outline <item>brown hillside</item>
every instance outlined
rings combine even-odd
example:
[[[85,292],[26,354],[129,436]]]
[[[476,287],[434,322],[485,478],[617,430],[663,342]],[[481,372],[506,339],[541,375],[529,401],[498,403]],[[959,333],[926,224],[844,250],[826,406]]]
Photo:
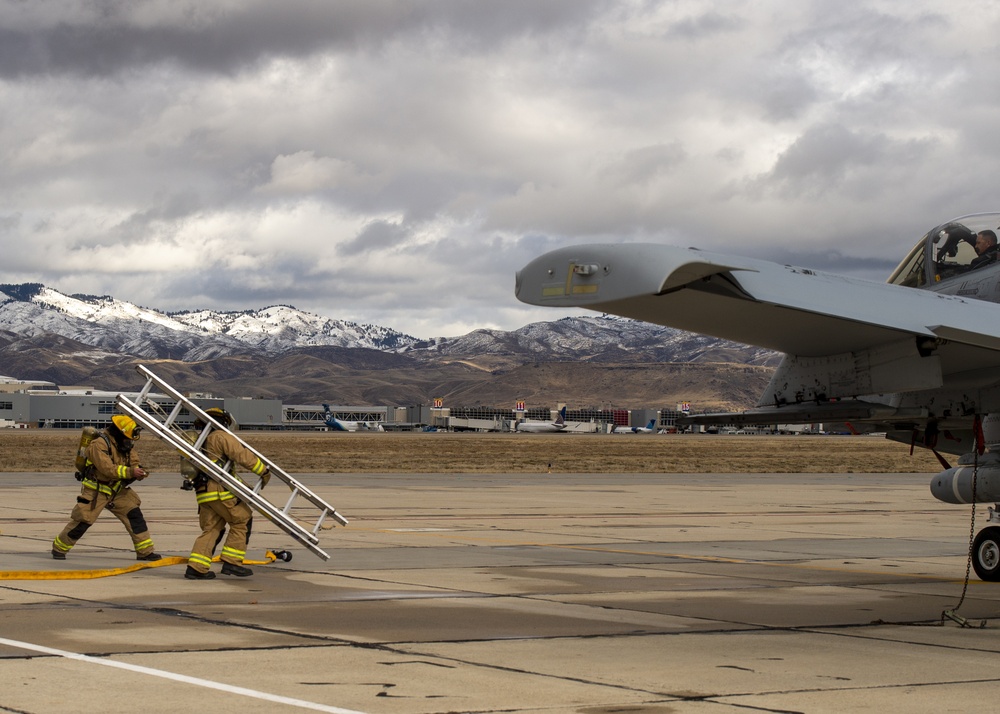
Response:
[[[753,406],[769,381],[774,368],[730,363],[600,363],[585,361],[520,364],[499,358],[444,359],[421,361],[395,357],[369,365],[369,361],[347,361],[341,352],[321,349],[311,353],[298,351],[276,359],[253,355],[239,355],[198,362],[183,362],[176,360],[91,360],[68,355],[34,368],[34,362],[0,365],[0,373],[23,379],[44,379],[65,386],[83,385],[111,391],[133,391],[144,383],[134,367],[142,363],[182,392],[208,392],[220,397],[243,396],[278,399],[287,404],[342,404],[400,406],[428,404],[440,396],[448,406],[511,406],[517,400],[525,400],[531,407],[565,403],[574,408],[671,408],[679,401],[690,401],[696,410],[738,410]]]
[[[937,473],[941,468],[929,451],[918,449],[911,457],[907,446],[871,436],[574,435],[570,434],[381,433],[300,432],[281,433],[243,432],[240,436],[290,473],[540,473],[654,473]],[[72,475],[72,462],[79,437],[78,430],[0,430],[0,472],[65,472],[68,493],[79,487]],[[154,478],[180,481],[178,453],[151,435],[144,435],[137,447],[142,463],[154,472]]]

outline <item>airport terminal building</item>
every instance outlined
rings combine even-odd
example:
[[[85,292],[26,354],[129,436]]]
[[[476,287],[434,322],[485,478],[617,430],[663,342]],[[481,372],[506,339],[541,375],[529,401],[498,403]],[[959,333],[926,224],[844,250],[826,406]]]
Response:
[[[0,377],[0,426],[24,428],[81,428],[85,426],[103,427],[110,423],[111,417],[118,412],[116,402],[119,393],[80,387],[61,388],[49,382],[23,381]],[[282,408],[279,400],[216,398],[211,395],[195,393],[188,395],[200,408],[220,407],[230,412],[239,424],[256,429],[282,428]],[[154,396],[154,401],[168,412],[176,406],[176,401],[166,396]],[[187,426],[193,419],[185,420],[186,414],[182,412],[178,423]]]
[[[0,376],[0,428],[63,428],[78,429],[88,425],[103,429],[117,411],[116,402],[119,393],[83,387],[60,387],[50,382],[21,380]],[[330,405],[331,412],[340,420],[379,423],[386,430],[406,431],[429,430],[456,431],[513,431],[518,422],[526,419],[542,421],[554,419],[561,405],[554,408],[515,408],[471,407],[413,406],[403,407]],[[203,409],[217,407],[227,410],[242,430],[326,430],[326,417],[322,405],[285,405],[280,400],[236,397],[217,397],[207,393],[187,393],[186,397]],[[670,430],[680,412],[673,410],[580,409],[567,411],[566,420],[570,431],[578,433],[606,433],[621,427],[641,426],[654,419],[659,429]],[[168,413],[177,403],[167,395],[152,395],[152,401]],[[176,422],[184,427],[194,420],[182,409]]]

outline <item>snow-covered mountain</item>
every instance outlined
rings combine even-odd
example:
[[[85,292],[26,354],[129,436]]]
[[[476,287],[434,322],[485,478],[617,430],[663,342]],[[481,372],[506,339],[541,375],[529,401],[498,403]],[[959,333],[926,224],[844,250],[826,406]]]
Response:
[[[108,296],[66,295],[38,283],[0,286],[0,330],[21,338],[40,339],[49,334],[104,350],[146,359],[170,359],[191,362],[243,354],[283,354],[301,348],[321,347],[364,348],[407,355],[416,358],[487,356],[510,356],[526,361],[561,360],[679,362],[706,361],[766,364],[774,360],[773,352],[616,317],[582,317],[535,323],[511,332],[482,329],[457,337],[420,340],[388,328],[327,318],[283,305],[234,312],[206,311],[166,313]]]
[[[510,332],[482,329],[463,336],[422,340],[382,327],[335,320],[285,306],[233,312],[203,311],[170,314],[108,296],[66,295],[40,284],[0,285],[0,375],[115,391],[137,389],[135,365],[161,359],[155,369],[182,391],[206,391],[229,396],[255,395],[296,404],[328,403],[413,405],[442,397],[455,404],[511,404],[516,400],[546,403],[661,405],[692,399],[719,409],[748,408],[766,384],[778,356],[768,351],[616,317],[593,316],[534,323]]]
[[[240,342],[224,336],[214,335],[171,319],[167,315],[107,296],[68,296],[39,284],[0,285],[0,329],[22,337],[35,338],[52,335],[68,338],[93,347],[146,358],[167,358],[188,361],[209,359],[235,353],[245,348]]]
[[[298,347],[319,346],[362,347],[387,351],[399,349],[416,342],[415,338],[387,328],[326,318],[287,306],[278,306],[236,312],[200,311],[169,314],[108,296],[66,295],[40,284],[0,285],[0,329],[25,337],[53,334],[72,339],[85,344],[146,358],[161,358],[196,361],[249,352],[282,353]]]
[[[687,362],[706,361],[757,364],[776,364],[777,354],[771,351],[620,317],[606,316],[564,318],[554,321],[533,323],[513,331],[481,329],[456,338],[441,338],[413,343],[407,350],[414,352],[426,351],[448,356],[477,355],[517,355],[539,361],[566,360],[587,360],[597,362]]]
[[[275,352],[283,352],[296,347],[323,346],[360,347],[388,351],[404,348],[416,342],[415,338],[385,327],[326,318],[285,305],[276,305],[257,310],[248,310],[236,312],[222,312],[205,310],[194,312],[171,313],[170,317],[183,324],[210,333],[230,337],[255,348]]]

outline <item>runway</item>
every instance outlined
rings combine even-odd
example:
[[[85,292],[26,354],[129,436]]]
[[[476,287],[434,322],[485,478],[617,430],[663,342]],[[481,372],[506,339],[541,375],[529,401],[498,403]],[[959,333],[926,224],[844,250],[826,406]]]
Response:
[[[935,502],[928,492],[929,474],[562,474],[502,475],[308,474],[300,478],[352,521],[324,534],[321,545],[333,558],[322,562],[258,516],[247,557],[260,559],[265,548],[292,550],[292,562],[258,566],[250,579],[184,580],[183,563],[85,579],[0,579],[0,712],[175,712],[190,706],[216,712],[355,711],[375,713],[528,712],[593,714],[690,712],[967,711],[989,704],[999,681],[1000,585],[971,580],[960,613],[974,628],[940,619],[962,596],[971,511]],[[130,542],[118,521],[106,513],[63,562],[49,558],[50,542],[69,516],[79,485],[66,474],[0,473],[5,501],[0,517],[0,570],[38,573],[107,572],[136,565]],[[193,495],[178,489],[179,477],[167,475],[137,485],[159,553],[186,557],[198,531]]]

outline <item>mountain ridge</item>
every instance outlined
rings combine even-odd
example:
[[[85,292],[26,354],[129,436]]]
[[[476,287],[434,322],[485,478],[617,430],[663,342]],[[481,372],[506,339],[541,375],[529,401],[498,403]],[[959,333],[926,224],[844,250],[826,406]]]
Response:
[[[123,390],[135,386],[134,364],[145,363],[170,372],[177,388],[235,395],[265,396],[306,403],[323,399],[340,403],[418,404],[440,397],[460,399],[468,405],[528,399],[593,404],[625,399],[668,404],[674,392],[655,375],[668,371],[685,387],[683,400],[698,392],[715,406],[745,407],[762,390],[778,357],[774,352],[618,317],[600,316],[571,317],[533,323],[509,332],[484,328],[459,336],[422,340],[390,328],[324,317],[285,304],[234,311],[197,310],[167,313],[109,296],[67,295],[38,283],[0,286],[0,372],[22,379],[41,379],[62,385],[87,384],[100,389]],[[706,381],[707,390],[680,374],[684,364],[688,373]],[[617,373],[618,381],[607,382],[607,375]]]

